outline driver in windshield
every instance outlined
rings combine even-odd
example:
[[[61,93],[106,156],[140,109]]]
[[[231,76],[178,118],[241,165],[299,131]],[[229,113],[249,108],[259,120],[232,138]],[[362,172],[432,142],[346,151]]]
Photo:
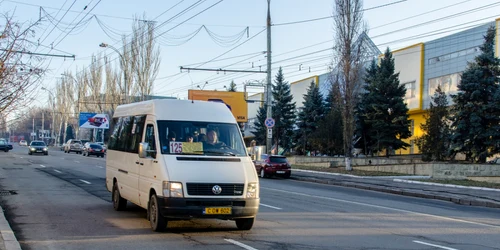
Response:
[[[226,146],[224,142],[220,142],[218,141],[218,137],[216,131],[212,129],[209,129],[207,133],[207,141],[205,142],[208,147],[213,148],[221,148],[225,146]]]

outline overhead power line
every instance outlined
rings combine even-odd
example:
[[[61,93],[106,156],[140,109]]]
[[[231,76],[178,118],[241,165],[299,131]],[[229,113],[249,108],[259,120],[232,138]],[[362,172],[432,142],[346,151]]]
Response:
[[[328,19],[335,17],[333,15],[331,16],[324,17],[318,18],[305,20],[297,21],[290,22],[284,23],[273,24],[273,26],[279,26],[295,24],[310,22]],[[401,3],[406,1],[408,0],[401,0],[399,1],[390,3],[373,7],[371,8],[364,9],[359,12],[362,12],[380,8],[385,7],[396,4]]]

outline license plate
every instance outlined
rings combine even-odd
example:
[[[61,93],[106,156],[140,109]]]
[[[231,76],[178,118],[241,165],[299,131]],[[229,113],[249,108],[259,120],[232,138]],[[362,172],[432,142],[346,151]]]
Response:
[[[231,207],[213,207],[211,208],[205,208],[205,214],[231,214],[232,212],[232,211]]]
[[[36,152],[43,152],[41,150],[37,150]]]
[[[284,174],[286,172],[284,171],[276,171],[277,174]]]

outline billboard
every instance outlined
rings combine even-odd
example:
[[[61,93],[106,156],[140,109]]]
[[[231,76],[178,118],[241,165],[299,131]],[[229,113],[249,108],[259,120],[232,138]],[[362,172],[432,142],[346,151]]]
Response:
[[[248,113],[247,102],[246,103],[244,92],[233,92],[219,91],[197,90],[188,90],[188,96],[189,100],[197,100],[217,102],[224,103],[231,111],[238,122],[247,122],[248,119],[247,114]]]
[[[82,128],[99,128],[108,129],[109,127],[109,118],[107,114],[87,113],[83,113],[82,111],[79,116],[79,127]]]

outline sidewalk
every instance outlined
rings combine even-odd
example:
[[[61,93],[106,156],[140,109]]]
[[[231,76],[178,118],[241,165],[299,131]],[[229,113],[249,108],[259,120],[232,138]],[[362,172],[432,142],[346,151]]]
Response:
[[[15,236],[11,228],[4,215],[3,209],[0,205],[0,250],[19,250],[21,249],[20,245]]]
[[[494,208],[500,208],[500,189],[496,189],[473,187],[469,187],[443,184],[424,182],[420,182],[416,180],[410,180],[406,176],[380,177],[372,177],[348,175],[296,169],[292,169],[291,179],[326,184],[370,190],[408,196],[448,201],[464,205],[489,207]]]

